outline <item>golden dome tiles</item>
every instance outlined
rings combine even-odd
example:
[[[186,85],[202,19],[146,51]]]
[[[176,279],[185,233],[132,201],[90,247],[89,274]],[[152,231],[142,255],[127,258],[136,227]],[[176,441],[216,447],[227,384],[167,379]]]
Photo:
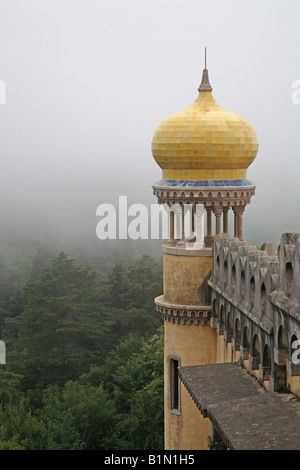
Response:
[[[152,152],[156,161],[163,170],[163,177],[167,179],[188,179],[192,180],[211,179],[243,179],[246,175],[246,170],[255,158],[258,150],[258,143],[255,131],[248,121],[236,114],[222,108],[215,100],[211,92],[200,92],[197,99],[192,105],[180,112],[174,114],[163,121],[155,131],[152,142]]]

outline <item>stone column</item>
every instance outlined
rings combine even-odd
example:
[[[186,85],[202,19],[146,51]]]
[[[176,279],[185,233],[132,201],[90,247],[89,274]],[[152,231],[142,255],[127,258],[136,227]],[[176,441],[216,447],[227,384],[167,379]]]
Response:
[[[245,206],[234,206],[233,210],[234,212],[235,217],[234,221],[235,221],[234,225],[235,227],[235,231],[234,236],[240,240],[244,239],[243,238],[242,216],[242,215],[245,209]]]
[[[214,209],[213,209],[216,219],[216,233],[217,235],[221,233],[221,216],[223,211],[223,207],[221,206],[217,206],[219,207],[214,207]]]
[[[230,207],[226,206],[224,207],[223,208],[223,233],[228,233],[228,214],[229,208]]]
[[[207,216],[207,233],[204,239],[205,245],[209,247],[212,246],[213,239],[212,230],[212,207],[208,207],[206,208]]]
[[[169,215],[169,239],[167,240],[167,244],[171,245],[175,245],[177,242],[174,237],[174,211],[169,208],[167,211]]]

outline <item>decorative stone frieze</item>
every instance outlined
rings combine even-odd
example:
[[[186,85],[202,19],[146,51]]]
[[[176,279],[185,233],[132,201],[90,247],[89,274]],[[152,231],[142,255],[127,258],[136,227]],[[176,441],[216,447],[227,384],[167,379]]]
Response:
[[[179,305],[172,304],[165,302],[163,296],[160,296],[155,299],[156,310],[162,314],[163,320],[168,322],[188,325],[210,325],[211,310],[211,306]]]
[[[183,204],[187,204],[195,202],[203,204],[207,207],[223,206],[224,207],[238,206],[240,205],[244,206],[251,203],[251,198],[255,193],[256,188],[254,185],[239,187],[238,188],[230,187],[221,190],[217,187],[199,188],[188,187],[176,189],[166,186],[164,187],[153,185],[153,194],[157,197],[160,204],[166,204],[171,205],[176,203]]]

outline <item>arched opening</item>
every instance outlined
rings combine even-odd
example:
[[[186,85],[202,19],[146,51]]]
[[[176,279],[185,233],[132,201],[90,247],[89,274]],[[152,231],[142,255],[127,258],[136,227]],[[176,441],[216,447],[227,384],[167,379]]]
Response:
[[[220,263],[220,258],[218,254],[216,260],[217,275],[219,273]]]
[[[234,264],[232,267],[232,290],[233,294],[235,292],[236,284],[236,269]]]
[[[255,280],[253,276],[252,276],[250,280],[250,301],[251,307],[253,306],[255,298]]]
[[[241,276],[241,294],[243,298],[245,294],[245,275],[244,271],[242,271]]]
[[[260,343],[259,338],[257,334],[255,334],[253,338],[252,346],[252,350],[251,365],[252,370],[257,370],[259,369],[260,359]]]
[[[242,348],[242,358],[243,360],[247,360],[249,359],[250,351],[250,332],[248,327],[246,326],[244,329],[243,333]]]
[[[213,302],[213,312],[215,317],[218,317],[218,306],[217,299],[214,299]]]
[[[222,325],[225,325],[225,310],[223,304],[221,307],[221,311],[220,320]]]
[[[241,342],[241,327],[240,320],[237,318],[235,322],[234,335],[234,349],[236,350],[240,350]]]
[[[266,288],[264,283],[262,283],[260,292],[261,302],[261,307],[262,313],[264,313],[266,304],[267,297],[266,292]]]
[[[227,319],[227,342],[231,342],[232,341],[233,333],[233,320],[231,312],[228,312]]]
[[[225,312],[224,305],[221,305],[220,310],[218,326],[218,334],[220,335],[224,335],[225,325],[226,317]]]
[[[270,380],[271,366],[271,352],[270,348],[268,344],[267,343],[264,347],[262,360],[261,373],[261,379],[264,381],[268,381]]]
[[[278,334],[278,350],[283,354],[286,356],[287,356],[288,350],[288,344],[286,332],[283,326],[282,325],[279,327]]]
[[[227,285],[228,275],[228,265],[226,260],[225,259],[224,266],[224,287],[225,289]]]
[[[290,298],[294,297],[293,296],[293,270],[292,263],[288,262],[286,265],[285,273],[286,287],[286,295]]]
[[[259,338],[257,334],[256,333],[253,339],[253,356],[260,356],[260,343]]]

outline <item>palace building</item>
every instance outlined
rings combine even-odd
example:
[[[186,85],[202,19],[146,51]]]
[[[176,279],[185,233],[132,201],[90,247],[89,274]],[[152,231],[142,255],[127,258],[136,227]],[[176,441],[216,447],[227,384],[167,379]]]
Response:
[[[278,250],[266,242],[261,248],[249,246],[243,238],[243,219],[246,207],[255,193],[255,184],[247,179],[247,169],[258,154],[258,140],[254,129],[246,119],[221,107],[214,98],[206,64],[196,101],[185,109],[163,120],[156,129],[152,142],[153,157],[162,170],[162,179],[152,186],[159,203],[165,205],[169,220],[169,237],[163,245],[163,293],[155,299],[156,309],[161,312],[164,323],[164,384],[165,450],[236,449],[300,449],[300,351],[300,280],[300,233],[283,233]],[[186,235],[186,206],[191,207],[192,238]]]

